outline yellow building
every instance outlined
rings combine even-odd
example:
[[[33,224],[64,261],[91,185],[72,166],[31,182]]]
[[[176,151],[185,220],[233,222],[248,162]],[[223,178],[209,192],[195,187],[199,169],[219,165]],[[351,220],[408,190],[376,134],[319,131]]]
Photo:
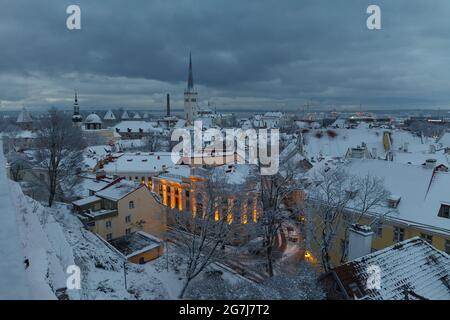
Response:
[[[251,240],[255,235],[255,229],[252,225],[257,223],[260,211],[259,194],[256,184],[249,181],[255,178],[255,174],[250,174],[249,170],[254,169],[248,165],[225,165],[212,170],[222,170],[220,176],[224,177],[227,183],[235,184],[236,188],[234,192],[224,194],[222,199],[216,199],[216,202],[221,203],[220,207],[228,209],[221,209],[227,213],[217,210],[216,214],[218,221],[219,215],[227,214],[228,223],[232,226],[230,242],[236,244],[245,242]],[[168,168],[163,172],[153,177],[149,185],[155,193],[160,195],[162,204],[175,212],[186,212],[191,214],[193,218],[205,210],[208,204],[208,191],[203,190],[207,184],[206,171],[201,168],[196,168],[180,165],[179,166]],[[226,187],[223,185],[218,185],[218,189]],[[170,219],[168,223],[174,223]],[[236,176],[241,177],[236,180]]]
[[[160,203],[157,195],[151,192],[146,185],[141,185],[128,181],[122,179],[118,179],[105,188],[96,192],[90,197],[73,202],[74,209],[78,212],[81,218],[89,228],[89,229],[108,241],[139,231],[145,232],[159,238],[164,238],[167,226],[166,215],[166,209]]]
[[[359,221],[350,218],[353,213],[358,212],[356,207],[346,207],[346,214],[341,215],[333,224],[338,227],[331,243],[330,256],[333,266],[337,266],[347,261],[342,261],[343,251],[347,249],[348,241],[344,231],[353,222],[370,225],[374,234],[372,245],[372,251],[376,251],[390,246],[398,242],[419,236],[439,250],[450,254],[450,191],[450,173],[442,171],[439,167],[417,166],[378,160],[352,160],[345,166],[350,174],[365,175],[369,173],[381,178],[386,188],[391,194],[380,207],[363,215]],[[308,238],[308,245],[316,259],[320,260],[321,255],[320,246],[320,241],[315,241],[314,236],[319,239],[324,227],[322,219],[318,216],[314,216],[312,212],[306,212],[309,222],[306,223],[312,231]]]

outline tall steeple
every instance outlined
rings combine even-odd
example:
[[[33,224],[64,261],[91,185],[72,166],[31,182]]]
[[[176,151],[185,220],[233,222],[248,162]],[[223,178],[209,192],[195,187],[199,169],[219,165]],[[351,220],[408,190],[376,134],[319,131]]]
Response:
[[[79,108],[77,95],[77,91],[75,89],[74,105],[73,104],[74,108],[74,115],[79,115]]]
[[[72,121],[74,125],[80,125],[82,121],[82,118],[79,111],[79,106],[78,102],[77,91],[75,90],[74,102],[73,107],[73,112]]]
[[[188,81],[186,90],[184,94],[184,110],[186,122],[187,125],[192,125],[194,120],[197,118],[198,112],[198,106],[197,93],[194,88],[193,74],[192,67],[192,60],[191,53],[189,53],[189,60],[188,77]]]
[[[192,60],[191,53],[189,53],[189,64],[188,77],[188,81],[187,92],[193,92],[194,88],[193,74],[192,67]]]

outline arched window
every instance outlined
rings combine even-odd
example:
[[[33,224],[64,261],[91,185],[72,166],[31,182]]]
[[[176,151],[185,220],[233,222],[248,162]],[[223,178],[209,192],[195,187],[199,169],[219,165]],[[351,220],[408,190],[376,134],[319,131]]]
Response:
[[[134,201],[129,201],[129,209],[134,209],[135,208]]]

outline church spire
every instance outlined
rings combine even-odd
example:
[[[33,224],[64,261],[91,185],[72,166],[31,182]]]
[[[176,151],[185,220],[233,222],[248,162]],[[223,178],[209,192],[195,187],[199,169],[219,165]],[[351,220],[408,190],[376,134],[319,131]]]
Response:
[[[75,89],[75,93],[73,107],[73,112],[72,121],[74,125],[80,125],[82,118],[79,111],[79,107],[78,100],[77,92]]]
[[[194,86],[193,76],[192,67],[192,62],[191,53],[189,53],[189,63],[188,80],[188,87],[187,85],[188,92],[193,92]]]

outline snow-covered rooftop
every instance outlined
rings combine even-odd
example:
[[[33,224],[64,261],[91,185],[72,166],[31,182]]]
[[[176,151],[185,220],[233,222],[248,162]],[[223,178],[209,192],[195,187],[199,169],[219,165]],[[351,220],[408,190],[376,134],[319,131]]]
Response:
[[[23,139],[32,139],[37,137],[37,134],[29,130],[24,130],[16,132],[14,137],[16,138]]]
[[[112,162],[105,164],[103,169],[106,174],[118,174],[118,175],[130,173],[144,173],[142,174],[158,172],[163,170],[163,166],[165,167],[174,166],[173,162],[171,158],[171,152],[161,152],[149,153],[139,152],[137,153],[126,153],[120,156]]]
[[[102,198],[104,198],[110,200],[116,201],[121,199],[141,186],[133,181],[122,180],[100,191],[96,192],[95,196]]]
[[[85,122],[86,123],[100,124],[102,123],[101,119],[97,114],[93,113],[92,113],[86,117]]]
[[[354,159],[345,164],[346,170],[351,174],[362,176],[369,174],[383,179],[384,186],[391,193],[402,198],[396,209],[387,215],[386,219],[394,219],[410,225],[415,225],[425,229],[446,234],[450,234],[450,220],[437,215],[442,204],[450,203],[450,173],[435,171],[432,169],[419,166],[398,163],[380,160],[360,160]]]
[[[116,118],[114,114],[110,108],[106,113],[103,118],[103,120],[116,120]]]
[[[97,202],[101,200],[102,199],[98,197],[94,195],[95,196],[90,196],[86,198],[82,199],[72,202],[74,206],[82,206],[87,205],[92,203]]]
[[[351,129],[337,128],[319,129],[304,133],[305,147],[306,154],[309,158],[313,157],[317,158],[320,155],[324,157],[343,157],[349,148],[354,148],[365,143],[369,152],[375,151],[374,156],[379,157],[384,157],[386,152],[383,145],[383,135],[385,131],[390,132],[392,145],[392,149],[396,154],[405,152],[407,156],[416,153],[426,154],[430,152],[430,146],[435,144],[434,139],[419,136],[410,132],[402,130],[389,130],[377,128],[370,128],[366,126],[358,126],[357,128]]]
[[[438,250],[419,237],[416,237],[396,244],[392,246],[357,259],[335,268],[334,271],[349,296],[353,297],[355,293],[351,288],[357,288],[357,298],[371,300],[400,300],[411,299],[450,300],[450,287],[449,283],[450,273],[450,256]],[[374,265],[381,269],[381,275],[380,289],[367,289],[367,283],[371,274],[371,269]]]
[[[147,233],[140,231],[133,233],[120,237],[110,241],[110,244],[115,248],[128,259],[132,257],[161,246],[161,241],[157,238]]]
[[[220,166],[214,168],[213,178],[217,177],[219,180],[223,178],[226,180],[224,182],[231,185],[241,185],[253,178],[258,176],[257,172],[259,172],[256,165],[246,164],[228,164]]]
[[[26,108],[22,108],[21,112],[19,114],[16,122],[19,123],[29,123],[33,121],[29,113]]]
[[[135,133],[144,132],[158,131],[150,122],[142,121],[121,121],[121,122],[117,124],[113,129],[119,132],[131,132]]]
[[[122,113],[121,118],[122,120],[126,120],[130,119],[130,117],[127,111],[126,110]]]

